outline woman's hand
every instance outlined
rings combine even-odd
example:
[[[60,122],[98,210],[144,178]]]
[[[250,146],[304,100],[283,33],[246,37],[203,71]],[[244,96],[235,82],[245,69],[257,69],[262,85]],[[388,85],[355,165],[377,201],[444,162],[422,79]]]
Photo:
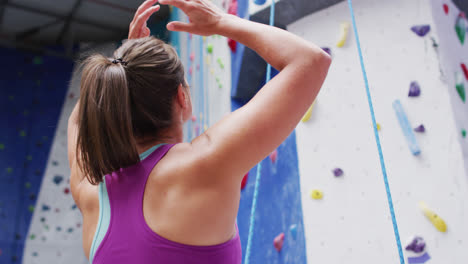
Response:
[[[150,36],[150,30],[147,26],[147,22],[150,16],[156,12],[160,9],[160,5],[152,6],[159,1],[157,0],[147,0],[139,7],[130,25],[128,39],[136,39]]]
[[[212,35],[217,33],[217,27],[222,17],[227,15],[209,0],[159,0],[159,4],[171,5],[180,9],[188,16],[190,23],[185,23],[177,21],[168,23],[167,29],[173,31],[182,31],[199,35],[207,36]]]

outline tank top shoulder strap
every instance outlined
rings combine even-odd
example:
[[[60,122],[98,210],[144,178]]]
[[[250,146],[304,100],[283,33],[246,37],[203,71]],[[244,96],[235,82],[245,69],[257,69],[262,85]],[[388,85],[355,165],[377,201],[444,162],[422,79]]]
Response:
[[[141,161],[141,165],[145,167],[145,169],[149,169],[152,170],[157,163],[161,160],[174,145],[175,144],[165,144],[160,146],[154,151]]]

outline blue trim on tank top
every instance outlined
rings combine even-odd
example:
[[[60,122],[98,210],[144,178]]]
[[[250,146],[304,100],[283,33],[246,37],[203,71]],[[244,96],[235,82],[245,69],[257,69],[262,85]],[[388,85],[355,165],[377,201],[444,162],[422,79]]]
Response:
[[[93,240],[91,247],[89,256],[89,260],[90,264],[92,264],[93,259],[95,254],[106,234],[110,223],[110,203],[109,199],[106,185],[104,176],[103,182],[99,183],[99,217],[98,222]],[[152,147],[139,155],[141,162],[145,159],[161,146],[166,144],[159,144]]]

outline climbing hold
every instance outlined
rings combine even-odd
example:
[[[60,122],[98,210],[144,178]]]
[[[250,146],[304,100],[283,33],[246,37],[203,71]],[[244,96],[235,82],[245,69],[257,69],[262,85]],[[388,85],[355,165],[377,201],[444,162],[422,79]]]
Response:
[[[447,4],[443,4],[443,8],[446,15],[447,14],[449,13],[449,6]]]
[[[417,126],[419,127],[414,128],[414,131],[419,133],[423,133],[425,132],[425,128],[424,125],[420,124],[422,125]]]
[[[307,111],[303,117],[301,121],[304,123],[308,121],[309,120],[310,120],[313,108],[315,104],[315,101],[314,101]]]
[[[59,175],[55,175],[57,176],[54,176],[53,181],[56,185],[59,185],[63,180],[63,176]]]
[[[275,248],[278,252],[280,252],[283,246],[285,236],[284,233],[280,233],[277,237],[274,238],[273,244]]]
[[[192,67],[190,67],[189,70],[189,74],[192,75],[193,71]]]
[[[323,198],[323,192],[319,190],[315,189],[316,190],[311,190],[309,194],[309,195],[312,199],[319,200]]]
[[[36,238],[35,234],[31,234],[30,237],[31,240],[34,240]]]
[[[463,63],[461,63],[461,67],[467,81],[468,81],[468,70],[467,66]]]
[[[272,163],[276,163],[278,153],[276,149],[269,155],[269,157],[272,162]]]
[[[411,27],[411,30],[416,34],[421,37],[423,37],[427,35],[427,34],[430,30],[430,25],[418,25]]]
[[[414,133],[412,129],[406,114],[399,100],[395,100],[392,105],[394,109],[398,119],[400,126],[405,137],[407,141],[409,147],[413,155],[419,155],[421,152]]]
[[[322,47],[322,51],[323,50],[331,56],[332,54],[331,53],[331,49],[327,47]]]
[[[425,249],[426,244],[422,237],[415,236],[411,241],[406,247],[405,249],[408,251],[412,251],[415,253],[420,253],[424,251]]]
[[[381,130],[381,126],[378,122],[376,125],[377,126],[377,130],[380,131]]]
[[[228,39],[228,45],[231,51],[231,52],[235,53],[237,50],[237,43],[236,41],[232,39]]]
[[[56,231],[60,232],[62,229],[60,226],[57,226],[56,229]]]
[[[340,168],[335,168],[333,171],[333,173],[335,177],[339,177],[343,175],[344,173],[342,169]]]
[[[338,43],[335,45],[338,47],[343,47],[345,44],[349,34],[350,27],[350,23],[348,22],[344,22],[340,24],[340,37]]]
[[[25,185],[26,190],[27,189],[31,188],[31,183],[30,182],[26,182]]]
[[[76,203],[75,205],[74,203],[71,208],[73,210],[75,210],[77,207]]]
[[[42,211],[49,211],[50,209],[50,207],[46,205],[42,205]]]
[[[247,183],[248,179],[248,177],[249,173],[247,172],[244,176],[241,183],[241,189],[242,191],[245,187]]]
[[[73,232],[73,227],[72,229],[71,227],[67,229],[68,234],[69,233]]]
[[[207,43],[207,52],[210,54],[214,53],[213,52],[213,44],[209,43],[208,45]]]
[[[9,167],[6,169],[6,170],[8,174],[11,174],[13,172],[13,168]]]
[[[195,115],[191,115],[193,116],[191,118],[192,122],[196,122],[197,118]]]
[[[463,14],[464,13],[460,13],[457,18],[455,25],[455,30],[459,39],[461,44],[463,45],[465,40],[466,30],[467,26],[467,21]]]
[[[468,132],[464,129],[463,128],[461,133],[463,138],[466,138],[467,133]]]
[[[65,194],[67,194],[71,191],[70,190],[69,188],[65,188],[64,191]]]
[[[446,232],[447,228],[445,221],[441,218],[433,211],[427,207],[427,206],[424,202],[420,202],[419,205],[421,209],[426,217],[434,226],[438,230],[441,232]]]
[[[30,213],[31,211],[31,213],[34,212],[34,206],[33,205],[29,205],[28,209]]]
[[[190,61],[192,61],[192,63],[195,59],[195,54],[193,51],[190,55]]]
[[[205,123],[204,127],[204,131],[205,131],[209,128],[208,127]]]
[[[296,239],[297,235],[297,226],[298,225],[295,224],[291,225],[289,229],[292,237],[293,237],[294,241]]]
[[[12,95],[11,95],[8,97],[10,101],[13,101],[15,97]]]
[[[37,252],[33,252],[32,255],[33,257],[37,257],[38,255],[38,253]]]
[[[427,252],[426,251],[423,255],[415,257],[408,257],[408,264],[422,264],[426,262],[431,258]]]
[[[5,149],[5,145],[2,143],[0,143],[0,150],[4,150]]]
[[[463,102],[465,102],[466,96],[465,92],[465,88],[462,74],[460,72],[456,72],[455,75],[455,79],[456,89],[459,95]]]
[[[58,164],[58,162],[56,161],[52,161],[52,165],[55,166],[59,165]]]
[[[32,156],[31,155],[27,155],[26,158],[27,161],[31,161],[32,160]]]
[[[419,96],[421,92],[420,85],[419,86],[418,82],[414,81],[412,82],[411,82],[409,91],[408,96],[411,97],[415,97]]]
[[[41,222],[45,222],[46,218],[45,220],[45,217],[41,217],[40,220]]]
[[[43,64],[43,58],[40,56],[35,56],[33,59],[33,64],[38,65]]]
[[[224,69],[224,64],[221,58],[222,57],[218,57],[217,61],[221,69]]]
[[[24,130],[20,130],[19,132],[19,136],[24,137],[26,136],[26,132]]]

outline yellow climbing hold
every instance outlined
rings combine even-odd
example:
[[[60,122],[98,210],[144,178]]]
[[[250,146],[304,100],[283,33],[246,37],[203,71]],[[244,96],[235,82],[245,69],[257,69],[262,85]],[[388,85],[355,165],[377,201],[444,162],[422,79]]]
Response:
[[[314,105],[315,105],[315,101],[314,101],[307,111],[303,117],[301,121],[303,122],[307,122],[310,119]]]
[[[381,126],[378,122],[377,124],[377,130],[380,131],[381,130]]]
[[[444,220],[433,211],[430,209],[428,207],[424,202],[420,202],[419,205],[424,214],[429,221],[433,224],[435,228],[441,232],[446,232],[447,228],[447,226]]]
[[[348,22],[342,22],[340,26],[340,38],[337,44],[335,45],[338,47],[343,47],[345,44],[349,34],[350,27],[350,23]]]
[[[323,192],[319,190],[315,189],[309,192],[309,195],[312,199],[319,200],[323,198]]]

